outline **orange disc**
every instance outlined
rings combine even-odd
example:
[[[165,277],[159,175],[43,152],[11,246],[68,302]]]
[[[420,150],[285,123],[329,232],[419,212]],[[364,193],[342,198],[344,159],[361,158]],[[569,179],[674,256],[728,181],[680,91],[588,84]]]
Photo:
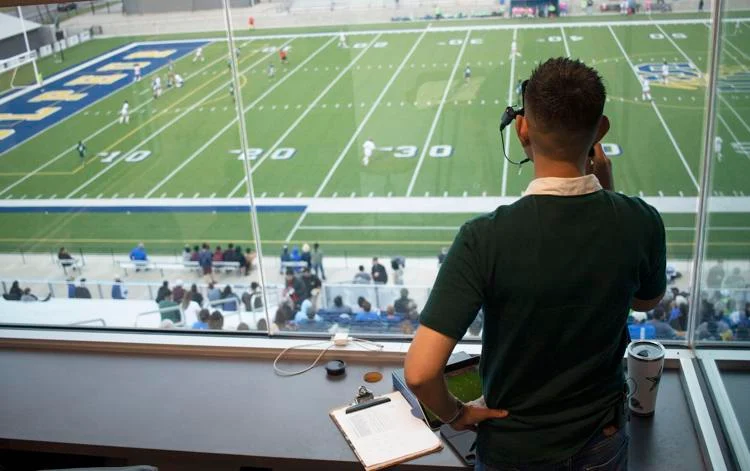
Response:
[[[372,372],[365,373],[364,377],[364,381],[371,383],[379,382],[383,377],[382,373],[374,371]]]

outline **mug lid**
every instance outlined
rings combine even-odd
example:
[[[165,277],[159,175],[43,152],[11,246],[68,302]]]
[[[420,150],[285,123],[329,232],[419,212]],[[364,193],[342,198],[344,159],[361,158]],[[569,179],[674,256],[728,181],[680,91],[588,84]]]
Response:
[[[660,343],[652,341],[642,340],[634,341],[628,346],[628,354],[633,357],[640,360],[649,361],[659,360],[665,356],[665,349]]]

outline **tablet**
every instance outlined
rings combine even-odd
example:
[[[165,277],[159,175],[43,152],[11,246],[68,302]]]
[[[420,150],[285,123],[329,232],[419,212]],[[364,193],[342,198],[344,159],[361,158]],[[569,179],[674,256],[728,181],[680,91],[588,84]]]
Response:
[[[479,364],[479,357],[473,357],[453,364],[446,368],[444,375],[449,392],[454,396],[463,402],[470,402],[482,397],[482,386],[478,368]],[[442,423],[437,417],[422,404],[420,403],[426,419],[431,428],[436,429],[441,427]]]

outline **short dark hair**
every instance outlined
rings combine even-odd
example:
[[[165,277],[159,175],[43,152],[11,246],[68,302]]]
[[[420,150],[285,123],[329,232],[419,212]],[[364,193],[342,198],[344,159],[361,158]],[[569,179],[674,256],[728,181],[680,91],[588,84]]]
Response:
[[[538,66],[532,73],[524,92],[524,107],[532,113],[534,124],[544,130],[557,130],[570,134],[580,134],[593,132],[603,113],[606,100],[606,91],[601,77],[597,71],[578,60],[561,57],[550,59]]]
[[[250,287],[253,291],[254,290],[259,288],[259,284],[257,282],[253,281],[252,283],[251,281]]]
[[[339,308],[343,306],[343,301],[341,296],[339,295],[334,298],[334,306]]]

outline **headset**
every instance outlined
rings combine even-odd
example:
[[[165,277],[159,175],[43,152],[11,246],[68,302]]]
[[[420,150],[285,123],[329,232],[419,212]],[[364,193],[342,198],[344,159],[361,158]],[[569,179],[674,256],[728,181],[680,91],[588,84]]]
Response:
[[[511,161],[505,152],[505,148],[503,132],[506,127],[518,116],[524,116],[524,99],[526,90],[529,80],[524,80],[521,85],[521,96],[522,106],[519,108],[515,108],[511,106],[506,107],[500,119],[499,129],[502,146],[501,146],[504,157],[510,163],[519,167],[519,172],[523,164],[530,161],[530,159],[526,158],[518,162]]]

